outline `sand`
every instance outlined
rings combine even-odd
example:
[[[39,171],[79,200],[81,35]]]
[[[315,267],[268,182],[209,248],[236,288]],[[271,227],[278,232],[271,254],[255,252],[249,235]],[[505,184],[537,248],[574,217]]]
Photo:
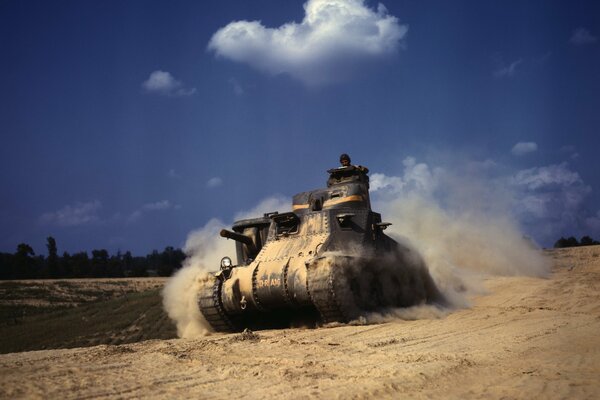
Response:
[[[584,248],[555,250],[550,253],[556,261],[550,278],[512,277],[490,277],[485,282],[488,293],[474,298],[472,308],[455,311],[442,319],[400,320],[374,325],[325,327],[317,329],[295,329],[262,331],[253,333],[214,335],[199,339],[154,340],[124,345],[109,345],[63,350],[50,350],[0,355],[0,398],[198,398],[207,399],[246,398],[388,398],[585,399],[600,399],[600,245]]]

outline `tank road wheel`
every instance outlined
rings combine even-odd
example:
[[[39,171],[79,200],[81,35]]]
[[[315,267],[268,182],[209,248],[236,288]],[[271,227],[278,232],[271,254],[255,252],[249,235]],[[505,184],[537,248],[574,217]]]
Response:
[[[431,287],[435,288],[425,268],[420,266],[408,266],[393,262],[372,261],[340,257],[334,259],[322,258],[308,267],[308,285],[310,295],[324,322],[348,322],[354,320],[371,312],[383,310],[387,308],[406,307],[425,303],[432,300],[436,300],[435,292],[432,293]]]
[[[356,275],[355,270],[361,268],[353,267],[351,258],[340,257],[332,258],[325,257],[310,265],[308,269],[308,285],[310,296],[315,306],[321,315],[323,322],[348,322],[359,317],[372,307],[368,302],[371,298],[369,294],[371,287],[368,279]],[[368,271],[364,270],[362,275],[367,275]]]
[[[337,303],[333,286],[333,265],[326,259],[318,259],[314,263],[307,265],[307,285],[310,297],[315,307],[321,316],[323,323],[338,322],[345,322],[346,318],[342,313]]]
[[[345,268],[333,268],[331,276],[332,286],[336,303],[344,316],[344,322],[349,322],[360,317],[364,312],[364,308],[362,307],[361,294],[367,291],[366,285],[362,284],[362,280],[360,280],[350,266],[345,266]]]
[[[226,314],[222,304],[221,297],[222,281],[216,277],[211,275],[210,279],[206,279],[202,284],[198,298],[198,305],[201,313],[206,320],[216,332],[230,332],[238,330],[236,326],[235,321]]]
[[[388,308],[407,307],[426,303],[430,298],[428,287],[424,274],[428,276],[427,270],[420,267],[377,261],[373,261],[359,267],[350,267],[334,275],[334,286],[338,302],[345,301],[339,304],[347,318],[354,319],[369,312],[382,311]]]

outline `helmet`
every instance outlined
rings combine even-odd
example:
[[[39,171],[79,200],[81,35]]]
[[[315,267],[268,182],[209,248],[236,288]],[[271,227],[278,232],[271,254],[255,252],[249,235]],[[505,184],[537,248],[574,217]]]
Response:
[[[351,160],[348,154],[344,153],[340,155],[340,162],[344,161],[342,160],[347,160],[350,164]]]

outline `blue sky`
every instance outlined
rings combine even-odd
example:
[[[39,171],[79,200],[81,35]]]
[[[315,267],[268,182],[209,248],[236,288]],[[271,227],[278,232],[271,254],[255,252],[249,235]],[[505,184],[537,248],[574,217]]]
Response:
[[[189,232],[216,218],[228,224],[239,213],[275,196],[289,198],[296,192],[324,186],[326,169],[336,165],[340,153],[348,152],[355,162],[370,167],[375,200],[394,194],[400,196],[425,184],[439,203],[449,208],[450,191],[461,191],[466,183],[476,180],[487,185],[525,234],[547,247],[563,235],[600,237],[600,3],[593,1],[510,1],[506,2],[440,1],[340,1],[74,1],[0,1],[0,171],[0,251],[13,252],[21,241],[31,244],[38,253],[45,253],[45,238],[55,236],[60,252],[104,248],[144,254],[169,245],[182,246]]]

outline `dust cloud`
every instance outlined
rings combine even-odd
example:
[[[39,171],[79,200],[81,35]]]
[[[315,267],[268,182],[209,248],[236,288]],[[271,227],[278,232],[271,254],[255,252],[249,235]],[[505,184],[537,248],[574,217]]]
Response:
[[[493,176],[488,167],[498,167],[492,161],[476,162],[445,154],[435,159],[444,161],[435,165],[419,162],[413,157],[403,159],[403,170],[397,175],[391,176],[380,173],[371,173],[371,197],[375,210],[381,213],[384,221],[393,223],[386,233],[404,245],[421,255],[436,286],[444,297],[445,302],[383,310],[378,313],[372,313],[356,323],[376,323],[399,319],[406,320],[440,318],[456,309],[469,307],[472,296],[486,293],[484,280],[491,275],[510,276],[520,275],[542,277],[548,276],[552,264],[536,244],[524,234],[515,205],[515,200],[518,196],[502,176]]]
[[[168,281],[163,290],[163,306],[169,317],[176,323],[178,336],[184,338],[193,338],[207,335],[212,332],[210,325],[206,322],[198,308],[197,297],[202,284],[205,280],[210,279],[209,271],[219,270],[219,259],[226,255],[233,256],[235,252],[233,242],[225,240],[219,237],[219,231],[226,225],[217,219],[212,219],[203,227],[190,233],[184,247],[187,257],[182,268]]]
[[[178,336],[182,338],[193,338],[208,335],[211,331],[210,326],[203,317],[199,310],[197,303],[197,296],[203,281],[210,278],[208,273],[202,266],[190,265],[181,269],[168,281],[163,290],[163,305],[168,315],[176,324]]]
[[[398,241],[415,249],[422,256],[437,287],[445,297],[450,308],[464,308],[470,305],[469,298],[474,295],[486,293],[483,280],[490,275],[511,276],[519,275],[544,277],[549,274],[551,263],[538,246],[525,235],[511,207],[512,194],[508,188],[474,174],[465,173],[468,169],[459,167],[453,172],[446,168],[433,168],[408,157],[404,163],[405,169],[403,175],[398,177],[388,177],[381,174],[375,178],[376,189],[386,189],[379,193],[375,192],[373,196],[384,220],[393,223],[387,233]],[[429,306],[387,311],[386,316],[412,319],[434,315],[444,316],[449,311],[445,307]],[[381,319],[380,315],[371,318]]]
[[[468,211],[456,213],[443,209],[432,201],[415,196],[389,204],[388,218],[397,227],[394,232],[408,239],[423,257],[437,286],[453,305],[461,307],[468,305],[467,296],[485,292],[481,281],[488,275],[507,275],[546,276],[550,269],[550,262],[533,243],[523,235],[515,221],[506,216],[485,214],[474,211]]]

